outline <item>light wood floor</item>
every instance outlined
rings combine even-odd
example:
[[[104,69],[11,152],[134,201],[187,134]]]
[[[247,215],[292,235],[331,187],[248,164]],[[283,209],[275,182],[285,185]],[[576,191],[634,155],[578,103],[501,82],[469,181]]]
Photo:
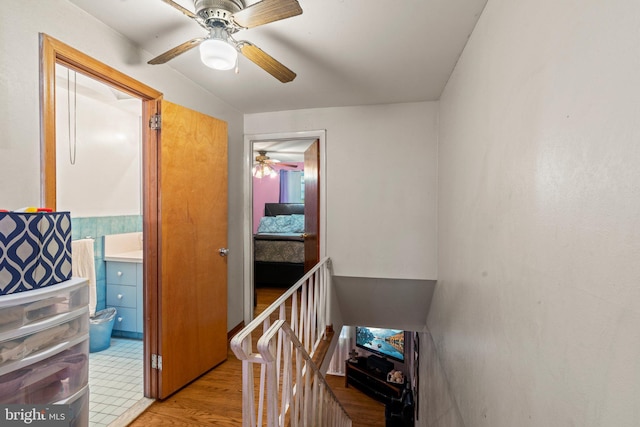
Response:
[[[196,426],[213,425],[225,427],[240,427],[242,423],[242,370],[241,363],[229,349],[227,361],[205,374],[181,390],[163,401],[156,401],[148,409],[129,425],[135,427],[158,426]],[[384,427],[384,405],[370,398],[352,387],[344,388],[344,377],[328,375],[326,380],[352,419],[354,427]],[[261,312],[280,296],[284,289],[258,288],[256,314]]]

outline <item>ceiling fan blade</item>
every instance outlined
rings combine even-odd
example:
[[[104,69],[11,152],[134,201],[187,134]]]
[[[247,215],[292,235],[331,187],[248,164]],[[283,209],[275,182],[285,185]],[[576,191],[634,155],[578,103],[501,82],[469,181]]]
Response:
[[[160,0],[176,9],[188,17],[196,21],[199,25],[205,29],[209,29],[208,28],[206,24],[201,17],[195,14],[189,10],[171,0]]]
[[[197,19],[199,17],[192,12],[178,4],[171,0],[160,0],[167,4],[173,7],[187,16],[193,19]]]
[[[286,163],[282,163],[278,161],[274,162],[275,161],[267,160],[269,161],[264,161],[254,162],[254,166],[262,164],[269,165],[267,166],[273,167],[277,166],[281,167],[294,168],[298,168],[298,165],[294,164]]]
[[[247,58],[279,80],[283,83],[289,82],[295,79],[296,74],[278,61],[256,46],[246,41],[239,42],[241,53]]]
[[[245,28],[251,28],[287,18],[299,15],[303,12],[297,0],[264,0],[249,6],[236,13],[232,17],[233,21],[238,25]]]
[[[283,163],[279,160],[275,159],[270,159],[263,161],[263,163],[267,163],[273,165],[273,166],[277,165],[280,166],[293,168],[297,168],[298,166],[297,164],[287,163]]]
[[[163,64],[174,58],[179,55],[186,52],[191,49],[199,45],[203,41],[207,39],[206,37],[199,37],[190,40],[181,44],[150,60],[148,63],[152,65]]]

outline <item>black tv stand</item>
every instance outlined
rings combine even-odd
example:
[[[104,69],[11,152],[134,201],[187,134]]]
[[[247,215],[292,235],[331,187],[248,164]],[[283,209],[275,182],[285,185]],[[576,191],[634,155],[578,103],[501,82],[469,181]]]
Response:
[[[367,357],[358,357],[355,362],[347,360],[345,364],[345,387],[353,386],[373,398],[385,404],[389,403],[391,398],[400,398],[404,385],[387,382],[387,372],[382,372],[379,370],[367,367]]]

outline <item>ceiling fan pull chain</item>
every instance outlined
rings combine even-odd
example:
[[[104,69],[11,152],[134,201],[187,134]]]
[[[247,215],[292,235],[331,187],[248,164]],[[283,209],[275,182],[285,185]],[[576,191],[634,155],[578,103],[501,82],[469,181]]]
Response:
[[[67,103],[68,111],[68,136],[69,158],[71,165],[75,165],[76,161],[77,147],[77,74],[74,70],[74,87],[73,126],[73,150],[72,150],[71,107],[70,77],[70,71],[67,67],[67,97],[68,105]]]

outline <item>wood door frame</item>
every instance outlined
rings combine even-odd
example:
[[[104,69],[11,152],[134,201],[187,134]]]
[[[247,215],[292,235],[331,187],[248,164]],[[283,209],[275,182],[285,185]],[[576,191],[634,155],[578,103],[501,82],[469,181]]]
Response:
[[[41,149],[41,205],[56,209],[56,132],[55,109],[55,65],[60,64],[128,94],[142,101],[142,122],[148,124],[151,116],[157,112],[162,93],[132,78],[44,33],[39,33],[40,51],[40,127]],[[157,290],[158,284],[158,224],[159,220],[158,205],[158,158],[157,145],[158,131],[150,130],[148,126],[142,126],[142,180],[143,190],[144,270],[143,297],[144,303],[144,396],[155,398],[157,391],[157,377],[151,369],[151,354],[157,354],[158,308]]]
[[[304,179],[304,191],[305,195],[304,210],[305,219],[304,232],[306,236],[304,239],[304,272],[307,273],[320,261],[319,244],[319,198],[318,192],[320,184],[319,179],[320,175],[319,164],[319,143],[316,139],[306,149],[304,153],[304,167],[305,175],[312,175],[312,179]]]
[[[307,140],[311,142],[315,140],[319,140],[319,154],[320,160],[319,171],[319,216],[318,220],[319,232],[319,260],[326,256],[326,238],[327,234],[326,219],[326,130],[313,130],[308,131],[259,134],[244,135],[244,171],[243,186],[244,200],[243,227],[244,231],[243,242],[244,253],[243,262],[244,290],[244,323],[248,324],[253,318],[254,296],[252,291],[254,278],[253,259],[253,191],[252,171],[253,163],[253,143],[283,140]]]

